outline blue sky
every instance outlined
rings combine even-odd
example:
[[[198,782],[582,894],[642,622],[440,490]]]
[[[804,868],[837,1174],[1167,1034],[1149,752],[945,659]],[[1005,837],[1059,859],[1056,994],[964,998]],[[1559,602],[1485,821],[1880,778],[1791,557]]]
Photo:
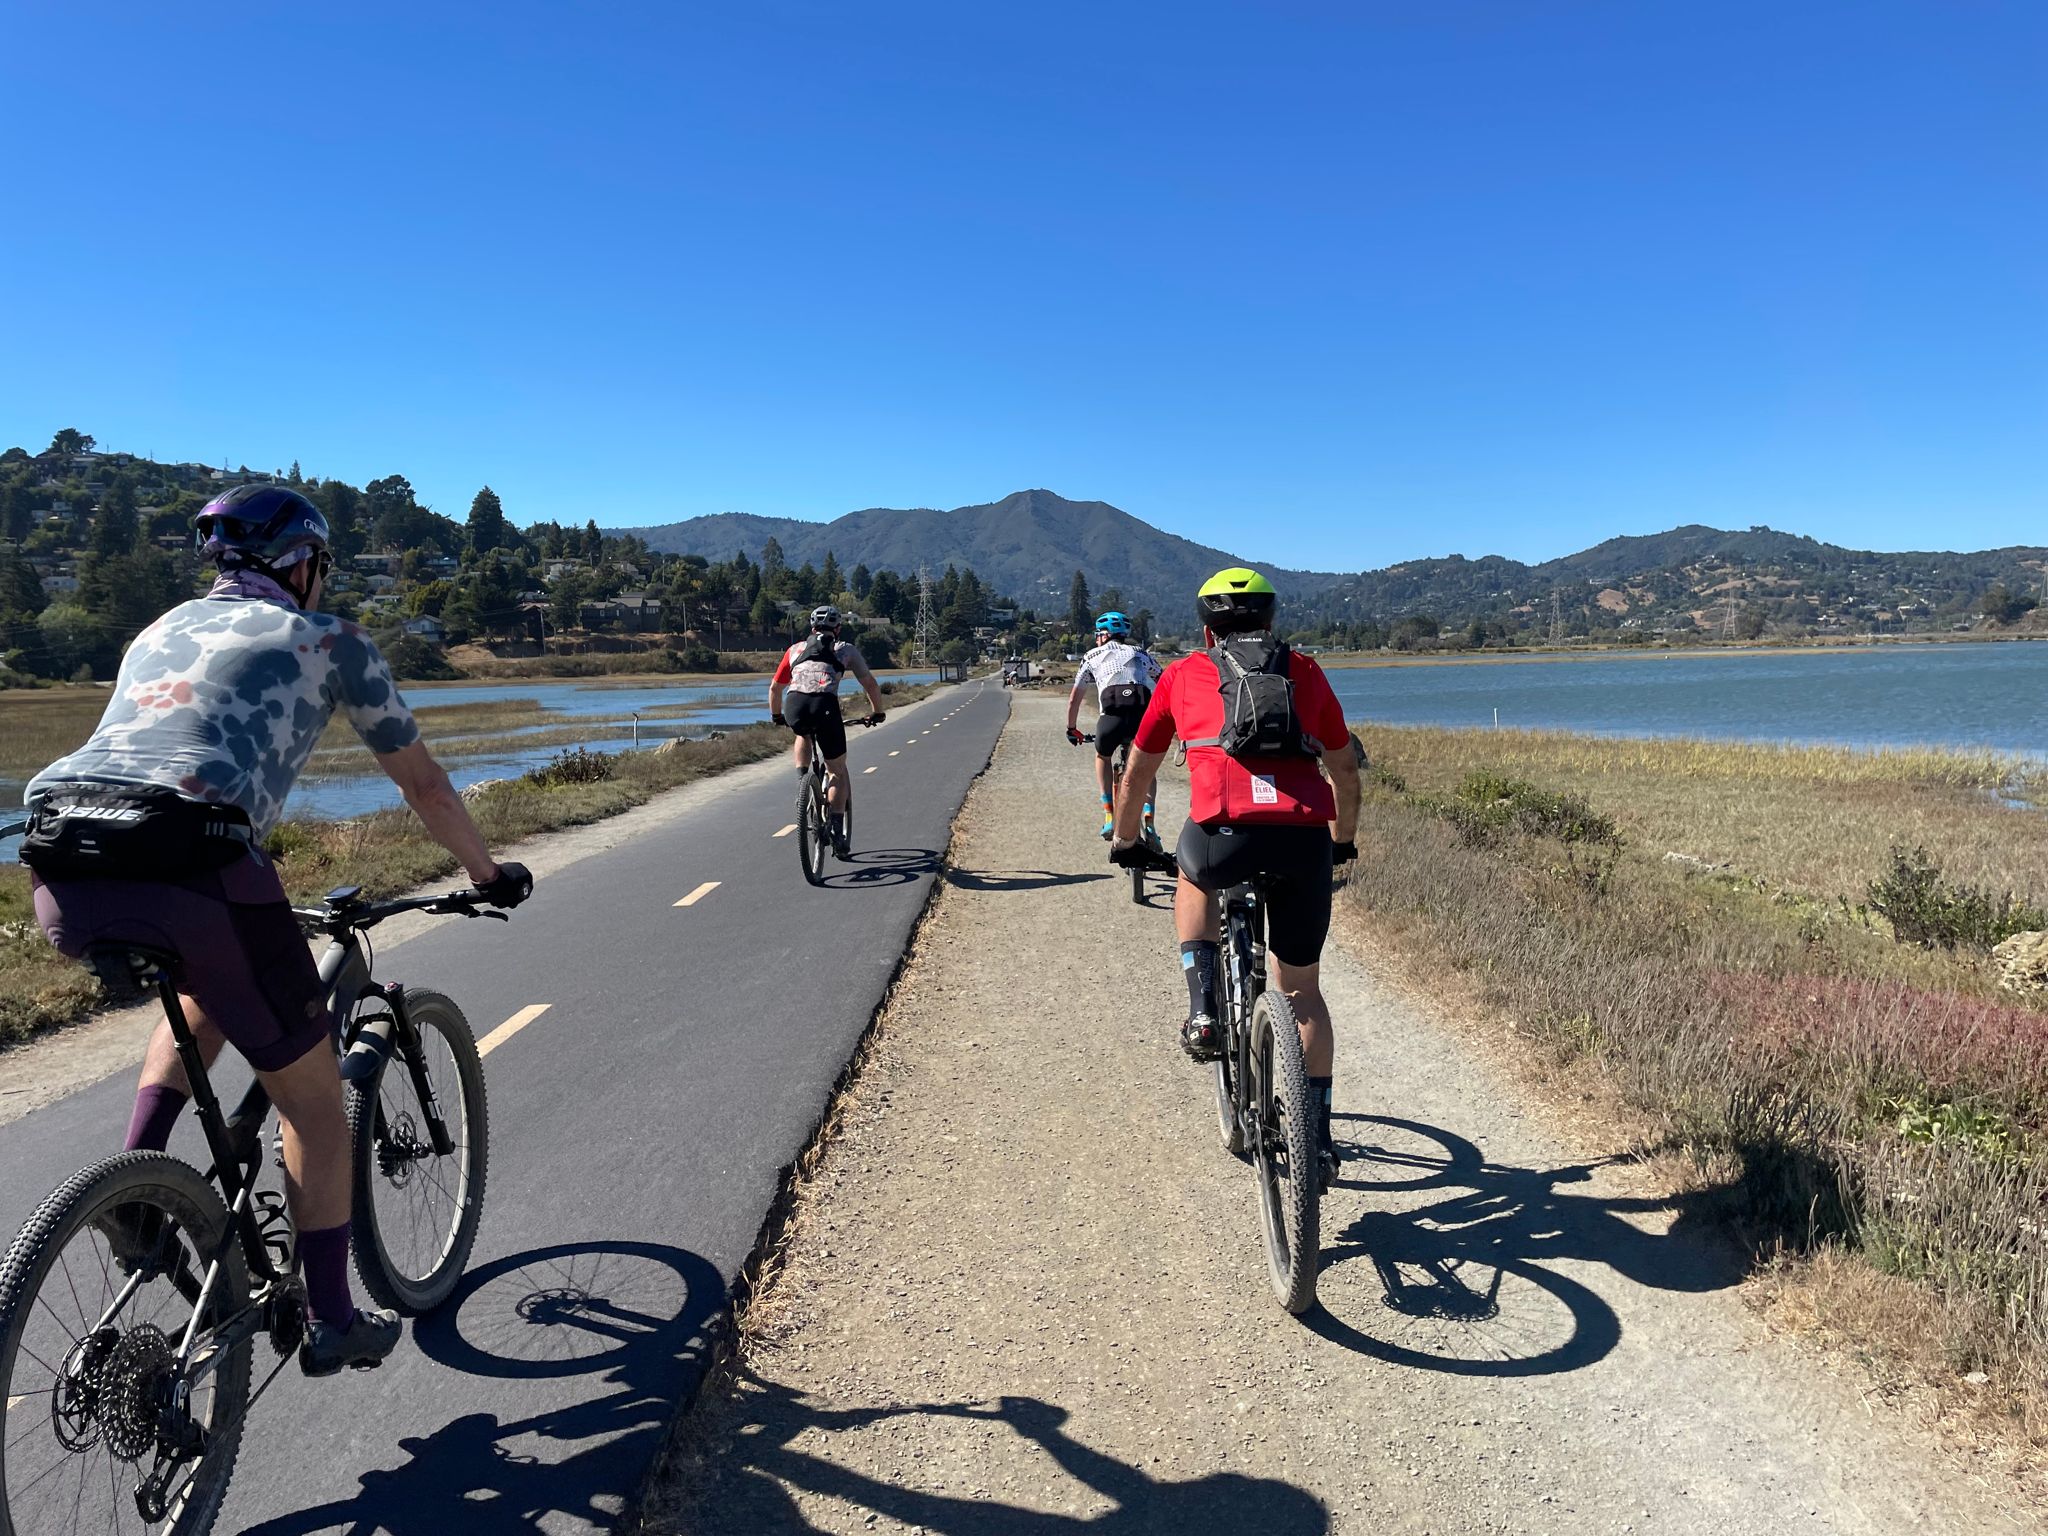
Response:
[[[0,17],[0,168],[13,195],[0,228],[0,447],[77,424],[111,447],[365,479],[396,471],[457,516],[486,481],[516,517],[642,524],[726,509],[821,519],[868,505],[963,505],[1032,485],[1110,501],[1171,530],[1277,564],[1352,569],[1448,551],[1539,557],[1687,521],[1778,526],[1865,547],[1973,547],[2048,538],[2048,8],[2035,1],[1348,0],[1260,5],[946,4],[151,6],[17,0]]]

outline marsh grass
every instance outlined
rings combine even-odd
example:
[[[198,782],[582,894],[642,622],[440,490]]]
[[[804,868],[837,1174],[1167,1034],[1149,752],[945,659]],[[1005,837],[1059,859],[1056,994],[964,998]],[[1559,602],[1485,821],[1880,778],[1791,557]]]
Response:
[[[2042,816],[2010,810],[1982,790],[2012,782],[2013,763],[1938,753],[1865,754],[1698,743],[1611,742],[1550,734],[1365,730],[1377,764],[1359,839],[1361,860],[1347,896],[1379,932],[1432,961],[1465,972],[1487,1003],[1554,1059],[1597,1066],[1629,1104],[1662,1125],[1675,1154],[1728,1171],[1722,1204],[1762,1252],[1815,1253],[1824,1244],[1928,1297],[1940,1340],[1905,1340],[1906,1353],[1992,1373],[2032,1444],[2048,1445],[2048,1174],[2048,1013],[1994,990],[1986,965],[1968,953],[1901,945],[1860,899],[1900,842],[1938,843],[1949,860],[1977,860],[2004,889],[2043,867]],[[1603,883],[1578,878],[1557,825],[1500,810],[1479,839],[1444,804],[1574,805],[1544,795],[1581,796],[1593,815],[1611,817],[1623,843]]]

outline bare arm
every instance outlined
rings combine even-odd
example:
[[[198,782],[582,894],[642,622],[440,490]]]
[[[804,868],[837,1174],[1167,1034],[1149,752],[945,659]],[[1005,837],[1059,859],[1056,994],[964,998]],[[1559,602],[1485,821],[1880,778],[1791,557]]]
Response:
[[[884,699],[868,665],[859,651],[855,649],[849,659],[851,670],[865,691],[873,713],[883,713],[885,709]]]
[[[1091,675],[1084,667],[1076,676],[1068,701],[1066,729],[1070,732],[1076,731],[1079,712]]]
[[[422,740],[416,740],[398,751],[377,755],[376,762],[401,790],[404,798],[432,836],[457,858],[473,883],[483,885],[497,875],[499,867],[449,777]]]
[[[1322,755],[1322,765],[1334,788],[1337,807],[1336,818],[1332,827],[1332,839],[1338,843],[1355,842],[1362,792],[1357,760],[1348,736],[1340,746],[1325,749]]]
[[[1142,813],[1154,785],[1159,768],[1165,760],[1166,753],[1145,751],[1132,747],[1119,792],[1115,819],[1114,840],[1124,844],[1134,843],[1140,836]]]
[[[770,711],[772,716],[780,716],[782,709],[785,687],[780,681],[771,681],[769,692]]]

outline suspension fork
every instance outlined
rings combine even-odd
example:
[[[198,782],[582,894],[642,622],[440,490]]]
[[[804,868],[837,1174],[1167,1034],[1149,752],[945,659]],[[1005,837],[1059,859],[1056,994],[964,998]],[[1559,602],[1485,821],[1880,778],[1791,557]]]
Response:
[[[412,1021],[403,985],[370,983],[364,986],[358,997],[375,997],[385,1003],[389,1013],[365,1021],[350,1037],[342,1075],[351,1082],[366,1083],[374,1079],[377,1065],[395,1056],[409,1074],[426,1121],[430,1142],[437,1156],[449,1156],[455,1146],[428,1072],[418,1029]],[[380,1102],[374,1121],[378,1137],[388,1134]]]

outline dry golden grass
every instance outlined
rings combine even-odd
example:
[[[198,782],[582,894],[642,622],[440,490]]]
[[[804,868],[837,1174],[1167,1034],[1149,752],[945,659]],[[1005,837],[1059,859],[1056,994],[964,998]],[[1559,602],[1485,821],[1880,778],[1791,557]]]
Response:
[[[1999,796],[2048,795],[2048,773],[2031,760],[1985,752],[1790,746],[1678,739],[1613,739],[1552,732],[1362,726],[1358,727],[1374,760],[1402,774],[1415,789],[1446,790],[1475,769],[1487,768],[1587,796],[1643,852],[1685,854],[1808,896],[1860,901],[1894,845],[1927,847],[1951,879],[2001,890],[2048,892],[2048,816],[2002,804]]]

